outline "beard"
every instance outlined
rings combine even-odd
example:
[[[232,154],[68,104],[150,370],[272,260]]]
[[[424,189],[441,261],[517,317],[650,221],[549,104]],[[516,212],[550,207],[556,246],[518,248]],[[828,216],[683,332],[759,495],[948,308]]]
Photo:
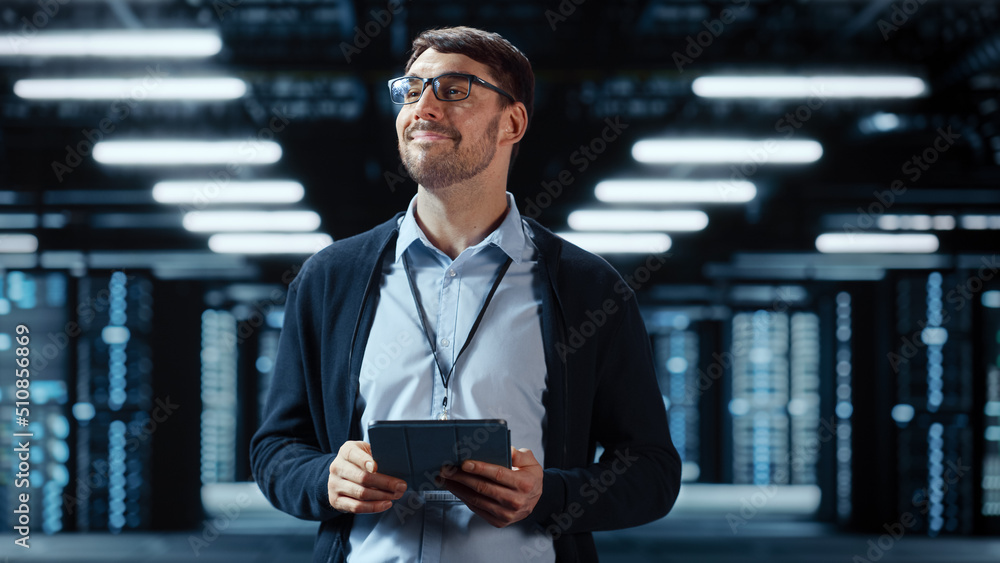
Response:
[[[498,114],[487,126],[486,131],[477,139],[463,143],[463,138],[456,130],[431,122],[423,121],[408,128],[404,133],[404,140],[412,131],[429,131],[446,135],[452,138],[453,148],[440,155],[429,155],[426,150],[403,141],[399,143],[399,151],[401,159],[410,176],[420,185],[431,190],[442,189],[470,179],[484,171],[492,161],[496,152],[496,144],[499,132],[498,128],[501,116]]]

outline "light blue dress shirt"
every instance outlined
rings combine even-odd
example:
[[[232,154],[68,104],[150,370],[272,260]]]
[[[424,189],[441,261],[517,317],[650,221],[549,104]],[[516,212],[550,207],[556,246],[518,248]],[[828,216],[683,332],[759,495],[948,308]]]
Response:
[[[404,267],[403,254],[407,254],[421,303],[437,346],[438,361],[446,373],[452,367],[501,266],[508,256],[513,260],[484,317],[478,331],[453,372],[448,387],[448,414],[451,419],[503,418],[508,422],[513,447],[530,449],[537,460],[544,465],[544,406],[542,400],[547,381],[541,328],[541,290],[535,248],[511,194],[507,193],[510,209],[499,227],[480,243],[464,250],[454,261],[430,243],[415,221],[416,196],[401,220],[393,263],[383,269],[379,302],[363,358],[357,403],[366,442],[368,424],[375,420],[438,419],[445,392],[410,291]],[[521,546],[531,546],[534,562],[554,561],[553,549],[540,549],[538,527],[523,521],[498,530],[456,500],[430,500],[411,490],[389,510],[378,514],[356,515],[350,535],[348,562],[420,562],[424,563],[473,561],[489,563],[527,560]]]

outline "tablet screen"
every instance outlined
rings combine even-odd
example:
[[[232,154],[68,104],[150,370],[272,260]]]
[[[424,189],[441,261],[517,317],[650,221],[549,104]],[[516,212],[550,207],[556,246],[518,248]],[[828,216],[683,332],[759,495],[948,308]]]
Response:
[[[369,426],[368,434],[373,456],[381,473],[406,480],[410,490],[435,490],[443,488],[433,483],[443,465],[460,465],[463,461],[471,459],[510,468],[510,434],[505,419],[479,419],[474,420],[425,420],[373,421]]]

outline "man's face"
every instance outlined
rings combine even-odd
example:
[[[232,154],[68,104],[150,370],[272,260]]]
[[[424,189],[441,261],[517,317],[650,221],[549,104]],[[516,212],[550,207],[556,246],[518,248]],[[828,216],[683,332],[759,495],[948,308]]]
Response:
[[[484,171],[493,161],[496,154],[499,124],[502,116],[500,94],[474,84],[467,99],[455,102],[438,101],[429,83],[418,102],[402,106],[396,120],[400,156],[411,177],[424,188],[433,190],[447,187],[474,177]],[[428,78],[451,72],[473,74],[493,84],[497,82],[486,66],[460,54],[445,54],[429,49],[416,58],[407,75]]]

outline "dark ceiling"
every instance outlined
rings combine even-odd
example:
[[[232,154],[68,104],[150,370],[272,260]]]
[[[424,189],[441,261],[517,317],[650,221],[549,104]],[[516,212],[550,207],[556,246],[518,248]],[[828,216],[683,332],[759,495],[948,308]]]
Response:
[[[524,214],[529,203],[547,202],[542,185],[568,169],[574,181],[538,217],[545,225],[561,231],[571,210],[599,205],[592,192],[597,181],[614,177],[729,178],[733,168],[639,165],[629,155],[633,142],[656,135],[721,135],[813,139],[823,143],[824,155],[817,164],[755,169],[758,198],[747,205],[705,208],[711,220],[706,231],[673,236],[673,267],[661,279],[703,280],[706,262],[727,262],[737,252],[815,252],[814,239],[823,230],[837,230],[837,216],[858,221],[894,180],[905,180],[908,190],[893,202],[891,213],[936,214],[1000,213],[997,113],[1000,84],[1000,12],[993,2],[958,1],[736,0],[724,2],[563,0],[559,2],[392,2],[208,0],[122,2],[71,1],[46,20],[42,30],[197,27],[220,30],[225,48],[214,58],[189,62],[0,58],[2,176],[0,213],[37,213],[51,217],[35,229],[42,251],[207,250],[206,237],[183,231],[179,209],[154,203],[149,192],[156,181],[171,178],[210,180],[212,169],[111,169],[82,154],[77,166],[66,151],[86,144],[103,117],[112,117],[115,127],[106,140],[172,137],[253,139],[267,129],[274,115],[286,116],[289,124],[273,136],[283,146],[283,160],[272,166],[243,168],[234,178],[291,178],[303,183],[308,193],[301,206],[321,213],[324,230],[337,239],[361,232],[403,209],[415,190],[411,182],[389,182],[398,169],[392,107],[385,94],[385,79],[401,74],[411,37],[429,27],[464,24],[499,32],[528,54],[537,76],[535,116],[508,184]],[[704,74],[752,71],[795,74],[822,73],[913,74],[930,84],[929,96],[914,100],[779,101],[722,101],[695,97],[690,82]],[[40,102],[16,98],[11,87],[18,78],[145,75],[151,67],[171,76],[222,74],[244,78],[251,88],[243,99],[227,102]],[[1000,241],[998,231],[955,230],[939,233],[942,254],[992,252]],[[958,140],[916,179],[905,173],[902,165],[932,145],[942,131],[953,131]],[[617,120],[628,128],[583,170],[575,152],[601,134],[606,119]],[[40,3],[17,2],[0,7],[6,37],[25,32],[25,21],[37,21]],[[896,114],[899,126],[884,133],[870,127],[873,114]],[[254,258],[268,277],[289,262],[287,258]],[[783,119],[797,111],[800,127],[791,129]],[[71,164],[69,173],[53,171],[54,162]],[[610,257],[624,268],[635,259]],[[700,36],[707,45],[691,48]]]

